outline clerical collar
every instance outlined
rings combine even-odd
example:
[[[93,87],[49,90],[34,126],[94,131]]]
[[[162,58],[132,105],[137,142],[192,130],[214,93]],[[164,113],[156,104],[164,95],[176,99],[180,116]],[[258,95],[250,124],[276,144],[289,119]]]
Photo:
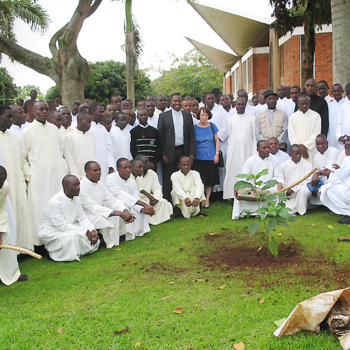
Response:
[[[91,183],[96,184],[99,182],[97,181],[95,182],[90,179],[85,175],[85,176]]]
[[[144,126],[141,124],[138,125],[143,128],[147,128],[149,125],[150,124],[146,124],[146,126]]]
[[[276,106],[274,109],[269,109],[269,108],[267,109],[271,112],[275,112],[276,110]]]

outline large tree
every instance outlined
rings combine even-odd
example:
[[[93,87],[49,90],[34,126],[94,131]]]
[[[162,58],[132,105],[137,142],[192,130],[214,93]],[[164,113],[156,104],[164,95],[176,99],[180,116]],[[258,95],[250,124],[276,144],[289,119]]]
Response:
[[[0,37],[0,52],[4,53],[14,60],[31,68],[40,73],[48,76],[55,81],[61,93],[64,104],[70,106],[76,101],[84,101],[84,87],[90,76],[90,69],[87,61],[80,54],[77,47],[77,39],[85,19],[95,12],[103,0],[79,0],[77,7],[70,21],[52,36],[49,46],[52,56],[51,58],[45,57],[24,48],[19,45],[12,39],[1,32]],[[36,2],[36,0],[21,0],[24,2]]]
[[[313,77],[314,57],[316,44],[315,35],[315,28],[327,24],[331,23],[331,11],[330,0],[270,0],[270,3],[274,10],[272,15],[276,17],[276,28],[279,33],[283,35],[290,31],[292,32],[296,26],[303,25],[305,37],[305,57],[302,63],[302,87],[306,80]]]
[[[152,82],[152,89],[155,94],[160,94],[160,93],[169,95],[176,92],[180,93],[183,96],[200,96],[201,93],[210,91],[214,88],[222,87],[222,73],[206,58],[196,49],[194,48],[178,59],[172,54],[173,61],[171,65],[171,69],[166,71],[160,69],[161,76],[153,81]]]
[[[336,83],[340,83],[344,86],[350,82],[350,37],[349,24],[348,20],[350,17],[350,0],[331,0],[332,19],[333,37],[333,81]]]

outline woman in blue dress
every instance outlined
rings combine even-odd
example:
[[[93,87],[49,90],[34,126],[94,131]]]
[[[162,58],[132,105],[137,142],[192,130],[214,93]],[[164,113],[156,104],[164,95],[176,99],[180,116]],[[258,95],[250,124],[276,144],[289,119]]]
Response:
[[[198,123],[194,125],[196,140],[196,157],[194,161],[193,169],[199,172],[205,188],[206,201],[202,208],[209,208],[210,204],[210,197],[214,185],[219,184],[219,176],[217,163],[219,162],[219,158],[220,142],[217,134],[218,130],[214,123],[209,122],[212,116],[210,109],[203,107],[201,107],[197,116]]]

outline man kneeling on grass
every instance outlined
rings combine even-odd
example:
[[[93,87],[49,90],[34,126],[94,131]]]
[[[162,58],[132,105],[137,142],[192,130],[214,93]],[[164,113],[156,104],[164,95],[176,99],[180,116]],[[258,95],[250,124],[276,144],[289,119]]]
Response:
[[[80,181],[76,176],[68,175],[62,179],[63,191],[59,192],[50,199],[44,211],[38,234],[48,251],[51,258],[56,261],[80,261],[80,256],[95,252],[98,248],[100,243],[97,232],[92,224],[87,218],[84,212],[79,198],[80,188]]]
[[[188,219],[192,216],[202,215],[207,216],[207,215],[200,212],[200,205],[205,202],[204,190],[204,186],[200,177],[200,175],[197,171],[191,170],[191,161],[189,157],[185,156],[181,157],[178,165],[180,170],[171,175],[172,186],[172,190],[171,194],[173,205],[181,210],[181,214]]]

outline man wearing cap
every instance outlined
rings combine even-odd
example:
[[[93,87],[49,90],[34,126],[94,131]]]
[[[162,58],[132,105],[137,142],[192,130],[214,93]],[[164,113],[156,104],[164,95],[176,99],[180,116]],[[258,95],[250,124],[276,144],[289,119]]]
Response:
[[[257,141],[265,140],[266,141],[273,137],[277,138],[280,145],[280,147],[284,148],[287,138],[288,119],[287,114],[283,111],[276,108],[277,101],[278,95],[271,90],[267,90],[264,95],[267,106],[267,109],[259,113],[256,119],[256,124],[255,128]]]

